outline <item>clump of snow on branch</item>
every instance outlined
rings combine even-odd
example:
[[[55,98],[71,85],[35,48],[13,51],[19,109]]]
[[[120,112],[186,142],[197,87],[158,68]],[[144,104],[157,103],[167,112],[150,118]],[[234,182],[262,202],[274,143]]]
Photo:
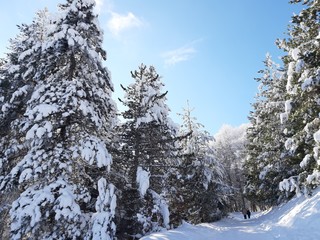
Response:
[[[81,212],[80,207],[77,203],[77,196],[74,189],[66,182],[60,178],[58,180],[42,188],[38,185],[35,185],[26,189],[17,200],[13,202],[10,212],[12,223],[11,225],[12,239],[19,239],[30,231],[37,231],[37,227],[39,222],[46,218],[54,212],[55,220],[58,220],[62,218],[66,219],[71,224],[64,226],[67,232],[75,237],[80,236],[80,232],[77,228],[77,223],[72,223],[76,218],[81,224]],[[30,224],[22,224],[27,221]],[[22,225],[26,227],[21,228]]]
[[[116,208],[116,200],[117,200],[115,192],[115,187],[111,184],[107,185],[107,182],[105,178],[101,178],[98,182],[98,187],[99,195],[95,205],[96,213],[93,214],[92,218],[93,222],[92,233],[92,240],[110,240],[114,237],[116,230],[116,226],[113,220],[114,220]]]
[[[50,121],[44,121],[41,125],[37,124],[34,124],[31,128],[26,134],[26,140],[33,139],[36,137],[40,138],[39,139],[43,137],[44,134],[46,134],[49,136],[47,137],[52,137],[52,131],[53,127]]]
[[[51,104],[42,103],[44,104],[40,104],[31,109],[29,109],[26,111],[26,115],[28,116],[30,120],[39,121],[46,117],[50,116],[49,115],[54,113],[58,111],[58,106],[54,104],[49,103]]]
[[[143,197],[146,193],[149,187],[150,182],[149,177],[150,179],[150,173],[139,166],[137,169],[137,176],[136,181],[139,187],[139,191],[141,196]]]
[[[319,144],[320,144],[320,130],[316,131],[318,132],[315,132],[313,136],[315,141]]]
[[[26,85],[22,87],[17,90],[13,93],[11,98],[9,102],[12,103],[13,103],[15,99],[23,95],[27,94],[27,92],[29,88],[29,87],[30,86]]]
[[[272,169],[273,166],[270,164],[269,164],[263,168],[259,175],[259,179],[263,180],[271,169]]]
[[[153,213],[155,213],[159,212],[161,216],[163,221],[163,225],[162,227],[169,229],[170,217],[169,207],[168,204],[164,198],[160,195],[153,191],[151,191],[151,193],[153,197],[154,206]]]
[[[302,168],[306,168],[309,164],[312,159],[312,156],[309,154],[307,154],[300,163],[300,167]]]
[[[319,185],[320,183],[320,171],[316,170],[314,170],[312,174],[308,175],[307,179],[306,179],[308,184],[310,184]]]
[[[292,57],[294,60],[295,61],[297,61],[299,59],[300,49],[299,48],[295,48],[295,49],[290,50],[290,53]]]
[[[298,147],[298,146],[295,140],[291,138],[288,138],[285,143],[285,148],[291,152],[291,153],[295,152],[295,151]]]
[[[112,157],[110,153],[108,151],[103,141],[93,136],[91,136],[80,141],[80,142],[79,146],[73,148],[73,155],[76,159],[79,153],[81,157],[91,165],[95,163],[99,168],[107,166],[109,171],[112,163]]]
[[[282,180],[279,184],[279,189],[282,191],[289,192],[293,192],[294,190],[296,194],[299,195],[301,194],[300,187],[298,185],[297,177],[295,176],[293,176],[287,179]]]
[[[280,120],[281,124],[283,124],[288,120],[290,112],[291,112],[292,108],[292,100],[286,100],[285,103],[285,112],[281,113],[280,114]]]

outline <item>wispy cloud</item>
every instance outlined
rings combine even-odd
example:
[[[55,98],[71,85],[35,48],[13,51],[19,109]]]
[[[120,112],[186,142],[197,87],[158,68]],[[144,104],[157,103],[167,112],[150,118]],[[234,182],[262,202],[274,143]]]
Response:
[[[193,57],[193,55],[197,52],[193,45],[194,45],[196,41],[194,41],[181,47],[176,49],[165,52],[162,55],[162,57],[166,66],[172,66],[180,62],[187,61]]]
[[[132,13],[130,12],[126,15],[122,15],[118,13],[114,12],[111,12],[111,19],[108,21],[107,26],[111,33],[115,36],[117,36],[122,32],[129,29],[143,26],[143,21],[141,20],[136,16]]]

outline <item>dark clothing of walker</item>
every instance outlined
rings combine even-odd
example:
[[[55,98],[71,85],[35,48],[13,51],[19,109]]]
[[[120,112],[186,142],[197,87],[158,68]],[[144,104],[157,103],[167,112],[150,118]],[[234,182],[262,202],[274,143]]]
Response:
[[[246,213],[248,217],[248,219],[250,219],[251,213],[248,209]]]
[[[242,212],[242,213],[244,217],[244,219],[247,219],[247,212],[244,208]]]

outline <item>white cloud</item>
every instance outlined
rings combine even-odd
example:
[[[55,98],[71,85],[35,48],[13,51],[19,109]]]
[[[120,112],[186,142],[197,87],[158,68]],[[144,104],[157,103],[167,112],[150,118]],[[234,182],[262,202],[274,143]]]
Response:
[[[162,56],[164,59],[165,65],[167,66],[171,66],[176,64],[180,62],[189,60],[196,52],[195,48],[192,46],[184,46],[174,50],[168,51],[162,54]]]
[[[96,9],[98,13],[100,13],[103,5],[104,4],[104,0],[95,0],[96,4]]]
[[[111,12],[111,19],[108,21],[107,26],[110,31],[114,36],[118,36],[123,31],[131,28],[140,27],[143,25],[143,22],[137,17],[132,13],[130,12],[126,15],[122,15],[115,12]]]

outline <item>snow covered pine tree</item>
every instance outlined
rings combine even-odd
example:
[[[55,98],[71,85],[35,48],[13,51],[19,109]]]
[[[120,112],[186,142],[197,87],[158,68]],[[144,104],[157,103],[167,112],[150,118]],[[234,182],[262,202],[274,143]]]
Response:
[[[56,18],[51,18],[48,32],[43,42],[38,42],[20,52],[16,52],[18,61],[16,65],[19,70],[17,78],[7,79],[10,86],[18,85],[9,96],[1,100],[9,101],[2,104],[1,117],[7,117],[8,107],[16,100],[26,98],[23,102],[26,106],[18,107],[19,114],[13,114],[14,120],[8,122],[8,130],[12,135],[1,134],[2,142],[4,137],[10,140],[2,150],[1,161],[1,172],[0,185],[1,195],[9,194],[13,191],[17,193],[13,202],[9,202],[10,208],[10,234],[12,239],[113,239],[115,232],[114,218],[116,202],[114,186],[107,179],[112,159],[108,149],[111,145],[112,129],[115,122],[116,105],[110,98],[113,88],[108,71],[102,64],[101,58],[105,59],[106,53],[102,49],[102,32],[98,25],[97,17],[94,11],[95,0],[67,0],[66,4],[60,5],[60,12]],[[1,75],[1,84],[6,77],[2,70]],[[31,68],[27,62],[36,63]],[[7,67],[6,71],[10,73],[12,69]]]
[[[45,32],[45,25],[48,24],[48,12],[45,10],[38,12],[34,21],[29,25],[23,24],[19,26],[20,34],[14,39],[10,39],[10,48],[11,52],[7,54],[6,58],[2,60],[2,65],[0,71],[1,80],[0,89],[1,98],[0,105],[1,109],[0,114],[0,182],[9,173],[14,165],[17,164],[24,155],[26,150],[26,146],[23,142],[25,135],[20,129],[21,119],[26,110],[26,104],[29,99],[34,88],[34,82],[32,77],[35,73],[37,63],[35,61],[39,58],[40,52],[34,51],[31,57],[29,53],[33,51],[33,46],[43,43]],[[10,194],[0,194],[1,217],[0,219],[3,224],[1,226],[1,235],[4,239],[9,238],[9,226],[10,220],[8,212],[12,202],[18,195],[18,185],[11,187]]]
[[[169,212],[167,202],[168,183],[166,180],[169,167],[177,150],[175,144],[176,126],[172,122],[168,115],[170,110],[166,104],[166,92],[162,93],[163,84],[160,77],[153,66],[148,67],[142,63],[137,70],[131,73],[135,82],[126,87],[121,86],[125,92],[125,99],[120,101],[128,108],[121,114],[125,121],[120,127],[120,133],[122,137],[122,146],[120,158],[115,161],[115,165],[121,164],[121,169],[125,171],[125,178],[127,182],[123,184],[122,194],[125,198],[119,201],[119,206],[123,211],[121,232],[124,234],[123,238],[128,239],[141,236],[149,232],[157,231],[163,228],[169,228]]]
[[[271,57],[268,53],[264,62],[266,69],[259,71],[262,76],[255,79],[259,84],[259,91],[256,97],[256,102],[252,104],[253,110],[250,114],[249,119],[251,124],[247,132],[248,142],[246,146],[247,150],[247,158],[245,164],[245,169],[247,181],[245,189],[246,197],[254,204],[262,209],[278,204],[281,199],[283,194],[279,189],[279,184],[283,178],[290,176],[295,170],[287,159],[287,155],[283,153],[285,139],[284,132],[286,124],[286,115],[282,113],[286,105],[285,96],[286,75],[284,71],[279,69],[280,67],[272,61]]]
[[[191,116],[191,110],[188,106],[181,115],[183,123],[180,129],[179,135],[184,136],[179,143],[180,154],[179,155],[179,163],[171,176],[173,182],[172,187],[172,195],[176,198],[171,201],[170,206],[172,210],[172,223],[177,226],[184,220],[193,223],[208,222],[220,219],[223,214],[223,205],[228,201],[226,191],[228,187],[225,187],[225,178],[226,174],[222,165],[218,160],[214,158],[214,150],[210,144],[213,138],[207,131],[203,130],[203,125],[197,122],[195,118]]]
[[[292,172],[291,177],[285,178],[280,187],[283,191],[309,194],[312,189],[320,184],[320,117],[319,119],[320,105],[319,93],[320,87],[320,37],[319,33],[320,23],[320,2],[316,0],[291,0],[290,3],[301,3],[306,6],[299,14],[292,17],[292,22],[288,32],[290,37],[286,40],[278,41],[279,47],[286,51],[287,55],[282,58],[287,76],[286,93],[286,108],[284,112],[287,116],[286,127],[286,140],[285,145],[286,149],[286,153],[290,155],[289,159],[292,166],[296,171]]]

